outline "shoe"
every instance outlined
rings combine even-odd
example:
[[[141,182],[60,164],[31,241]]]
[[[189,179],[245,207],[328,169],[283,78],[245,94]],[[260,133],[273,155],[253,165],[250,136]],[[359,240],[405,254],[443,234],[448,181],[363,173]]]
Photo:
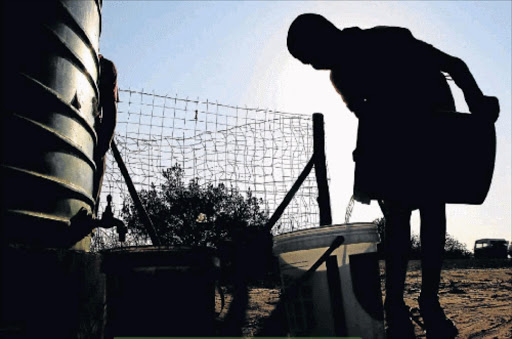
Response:
[[[420,296],[418,300],[420,312],[423,319],[427,339],[452,339],[456,337],[458,333],[458,330],[451,320],[446,317],[437,297],[428,299],[424,298]]]
[[[389,305],[385,305],[386,323],[387,324],[386,331],[386,335],[387,339],[415,339],[414,326],[412,322],[409,308],[403,303],[399,303],[401,304],[391,306]]]

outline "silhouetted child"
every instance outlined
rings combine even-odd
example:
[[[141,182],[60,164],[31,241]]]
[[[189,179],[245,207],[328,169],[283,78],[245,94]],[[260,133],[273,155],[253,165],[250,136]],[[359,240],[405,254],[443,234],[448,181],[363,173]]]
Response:
[[[427,338],[454,338],[458,332],[455,326],[445,315],[438,301],[438,293],[446,230],[445,203],[428,180],[429,165],[425,163],[432,152],[429,142],[434,135],[425,127],[435,111],[455,111],[453,97],[443,72],[449,73],[457,86],[461,88],[471,113],[480,115],[484,119],[496,120],[499,112],[498,98],[483,95],[465,64],[461,59],[448,55],[428,44],[414,38],[408,29],[396,27],[378,27],[367,29],[353,27],[340,30],[322,16],[315,14],[303,14],[296,18],[290,27],[287,42],[290,53],[302,62],[320,70],[331,70],[331,81],[349,109],[357,115],[359,121],[357,147],[353,154],[356,165],[354,188],[354,197],[359,201],[367,204],[372,200],[378,200],[386,219],[386,296],[385,307],[388,338],[415,338],[409,311],[403,300],[403,295],[410,243],[410,218],[412,210],[419,209],[421,219],[422,277],[421,293],[418,301],[427,332]]]
[[[97,168],[94,179],[94,185],[93,192],[96,205],[96,214],[97,211],[103,178],[105,170],[106,154],[109,149],[114,136],[114,132],[117,119],[117,103],[119,100],[118,96],[117,75],[117,71],[114,63],[100,54],[99,56],[100,64],[99,87],[99,111],[95,121],[95,128],[98,139],[94,154],[94,158]]]

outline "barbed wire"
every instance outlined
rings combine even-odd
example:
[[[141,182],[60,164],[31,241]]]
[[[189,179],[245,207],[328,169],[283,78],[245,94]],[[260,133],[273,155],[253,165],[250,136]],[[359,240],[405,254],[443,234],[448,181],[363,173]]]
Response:
[[[120,95],[115,140],[137,190],[150,189],[153,183],[157,188],[164,182],[162,171],[178,163],[184,171],[185,182],[197,178],[200,185],[224,183],[227,187],[234,186],[241,192],[251,191],[254,196],[263,200],[265,209],[271,214],[282,200],[311,157],[313,149],[312,118],[308,115],[257,108],[242,107],[204,100],[196,100],[127,89],[120,89]],[[301,187],[274,229],[274,235],[318,225],[317,185],[314,176],[310,175]],[[129,195],[121,173],[111,153],[109,151],[100,202],[100,213],[104,208],[107,194],[112,194],[115,213],[118,218],[123,199]]]

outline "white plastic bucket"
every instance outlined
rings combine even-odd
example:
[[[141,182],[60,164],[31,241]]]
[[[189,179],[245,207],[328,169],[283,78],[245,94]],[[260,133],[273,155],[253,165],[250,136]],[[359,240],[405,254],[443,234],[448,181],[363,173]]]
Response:
[[[308,280],[301,284],[297,296],[285,301],[285,306],[290,332],[294,336],[327,337],[341,336],[360,337],[364,339],[385,338],[383,317],[382,296],[380,288],[380,276],[376,251],[379,238],[376,225],[372,223],[352,223],[339,225],[327,226],[284,234],[274,237],[274,252],[278,257],[282,282],[285,287],[305,273],[326,251],[337,236],[344,236],[344,243],[331,254],[329,271],[325,262],[320,266]],[[333,266],[332,262],[337,262],[338,270]],[[339,273],[339,280],[335,273]]]

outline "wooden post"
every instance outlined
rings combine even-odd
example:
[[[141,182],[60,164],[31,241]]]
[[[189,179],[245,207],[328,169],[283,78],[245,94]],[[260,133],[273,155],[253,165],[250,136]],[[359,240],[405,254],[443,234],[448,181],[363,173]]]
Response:
[[[287,194],[281,203],[276,209],[271,217],[265,226],[268,231],[272,231],[271,230],[275,224],[279,219],[290,202],[302,184],[309,174],[313,167],[314,163],[314,157],[312,157],[307,164],[292,187]]]
[[[325,142],[324,123],[323,114],[319,113],[313,113],[313,139],[314,155],[313,153],[315,172],[319,195],[317,200],[319,205],[320,215],[320,226],[332,224],[332,219],[329,189],[327,179],[326,161],[325,152]]]
[[[157,234],[153,224],[137,193],[137,192],[122,158],[118,149],[113,139],[111,143],[111,148],[113,152],[114,157],[118,165],[127,185],[129,192],[134,203],[138,211],[143,223],[146,228],[151,239],[153,245],[157,246],[161,246],[160,240]]]

